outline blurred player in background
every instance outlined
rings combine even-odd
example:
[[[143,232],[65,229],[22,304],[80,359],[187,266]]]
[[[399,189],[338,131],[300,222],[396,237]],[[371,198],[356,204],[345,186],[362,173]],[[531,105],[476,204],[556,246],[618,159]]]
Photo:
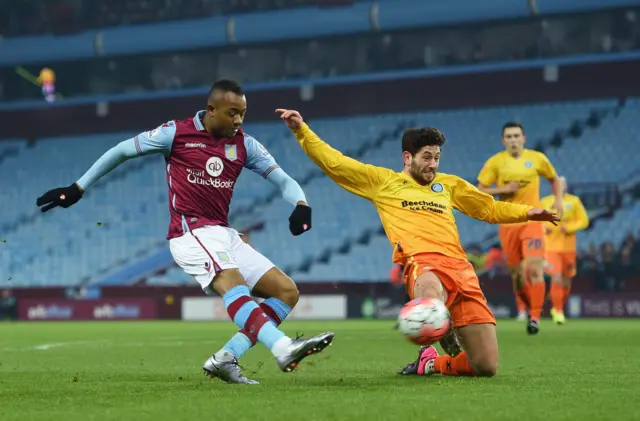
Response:
[[[403,287],[404,302],[407,302],[411,300],[406,291],[404,287],[404,266],[399,264],[394,263],[389,273],[389,279],[390,283],[394,286],[394,290],[397,287]],[[396,322],[393,329],[398,329],[400,323]]]
[[[393,264],[389,274],[389,279],[392,285],[404,285],[403,274],[404,270],[404,266],[399,264]]]
[[[576,274],[576,232],[585,229],[589,226],[589,218],[580,198],[567,192],[567,185],[565,177],[560,177],[563,191],[563,202],[564,212],[561,222],[556,226],[550,224],[546,225],[547,273],[552,277],[550,293],[552,304],[551,314],[553,321],[557,324],[564,324],[566,320],[564,313],[564,305],[570,294],[571,283]],[[555,196],[547,196],[540,201],[543,208],[552,209],[555,201]]]
[[[474,218],[492,223],[524,222],[530,220],[554,222],[560,219],[551,212],[531,206],[498,202],[459,177],[436,172],[439,165],[441,148],[445,141],[444,135],[435,128],[407,129],[402,138],[404,169],[398,173],[389,169],[365,164],[343,155],[319,138],[305,123],[297,111],[278,109],[278,113],[295,135],[303,150],[320,169],[345,190],[371,201],[375,205],[389,240],[394,247],[393,262],[404,266],[406,291],[412,299],[426,297],[439,299],[449,307],[454,328],[446,338],[459,338],[465,353],[458,349],[451,355],[439,356],[434,346],[420,348],[417,361],[410,363],[400,371],[401,375],[427,375],[437,373],[453,376],[494,376],[498,368],[498,347],[495,326],[496,321],[488,306],[477,277],[461,246],[453,212],[456,209]],[[446,352],[452,347],[443,345]]]
[[[554,168],[546,156],[540,152],[523,148],[526,140],[523,126],[517,123],[509,122],[504,125],[502,131],[502,142],[505,147],[505,151],[495,154],[484,165],[477,177],[479,190],[492,195],[498,195],[502,201],[536,207],[540,206],[540,177],[544,177],[552,183],[554,200],[552,206],[562,216],[562,186]],[[518,224],[500,225],[499,230],[500,241],[505,254],[507,264],[511,270],[515,292],[526,305],[529,311],[528,334],[537,334],[539,330],[539,323],[545,299],[544,264],[545,260],[544,225],[538,221]]]
[[[55,78],[56,80],[55,72],[49,68],[45,68],[41,69],[41,70],[37,79],[37,83],[41,85],[42,89],[43,96],[47,102],[54,102],[56,97],[55,84]]]
[[[280,189],[285,200],[295,207],[289,219],[291,233],[298,236],[311,228],[311,209],[300,186],[279,167],[274,159],[257,140],[243,132],[241,127],[247,108],[245,95],[237,82],[222,80],[215,83],[209,93],[206,110],[199,111],[192,117],[182,120],[170,121],[154,129],[124,141],[105,153],[78,181],[70,186],[51,190],[36,200],[43,212],[58,206],[66,208],[76,203],[91,185],[128,159],[155,153],[165,155],[169,195],[170,223],[168,236],[171,254],[178,265],[198,282],[207,294],[217,293],[222,297],[229,316],[242,329],[221,349],[204,363],[205,372],[228,382],[251,384],[258,383],[243,376],[237,360],[258,341],[270,349],[282,371],[291,371],[308,355],[319,352],[331,343],[334,334],[329,332],[307,339],[291,339],[277,327],[289,315],[299,298],[295,283],[265,257],[241,240],[236,230],[230,228],[228,222],[229,207],[235,183],[243,168],[247,168],[261,175]],[[251,294],[267,299],[259,305],[251,298]]]

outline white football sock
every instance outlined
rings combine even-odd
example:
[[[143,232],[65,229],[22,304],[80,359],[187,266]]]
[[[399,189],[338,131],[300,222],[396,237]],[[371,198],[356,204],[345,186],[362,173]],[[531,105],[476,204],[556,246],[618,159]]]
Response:
[[[271,349],[272,354],[276,357],[282,356],[288,352],[288,348],[291,343],[292,343],[292,339],[286,336],[284,336],[276,341]]]

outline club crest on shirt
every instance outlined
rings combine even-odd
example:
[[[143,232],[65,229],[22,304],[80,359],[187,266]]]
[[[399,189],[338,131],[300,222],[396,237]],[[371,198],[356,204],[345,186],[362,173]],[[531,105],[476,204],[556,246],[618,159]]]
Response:
[[[439,193],[443,191],[443,187],[442,184],[438,183],[433,183],[430,188],[431,188],[431,191],[435,193]]]
[[[237,160],[237,152],[236,145],[225,145],[225,154],[226,158],[230,161],[234,161]]]
[[[524,164],[526,168],[532,168],[533,164],[531,161],[526,161]]]
[[[225,252],[216,252],[217,257],[218,257],[221,262],[230,262],[230,258],[228,254]]]

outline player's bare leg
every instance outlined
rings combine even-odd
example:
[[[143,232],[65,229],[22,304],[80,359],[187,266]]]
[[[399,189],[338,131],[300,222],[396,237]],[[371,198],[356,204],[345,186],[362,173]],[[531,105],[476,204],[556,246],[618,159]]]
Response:
[[[263,275],[254,287],[252,292],[254,296],[267,299],[272,298],[276,298],[289,306],[289,307],[294,308],[299,299],[299,291],[294,281],[277,267],[273,267]]]
[[[431,346],[421,348],[418,353],[418,359],[405,367],[399,374],[404,375],[428,375],[438,373],[445,375],[460,376],[480,376],[491,377],[497,373],[498,353],[497,339],[494,324],[482,324],[470,325],[454,329],[455,334],[462,344],[461,351],[453,355],[439,356],[435,347]],[[414,297],[424,297],[437,298],[445,303],[447,298],[447,293],[436,274],[432,272],[426,272],[417,279],[414,288]]]
[[[470,365],[473,370],[473,376],[491,377],[497,374],[498,369],[499,355],[497,337],[495,325],[488,323],[482,324],[472,324],[462,327],[456,329],[457,334],[465,350]]]
[[[527,333],[532,335],[538,333],[540,328],[539,323],[545,299],[546,288],[544,280],[544,259],[537,257],[526,258],[524,265],[525,271],[525,276],[529,279],[530,285],[530,319],[527,326]]]
[[[215,276],[212,282],[212,289],[222,296],[228,313],[231,319],[242,329],[257,336],[257,339],[270,349],[282,371],[293,371],[306,356],[319,352],[331,343],[334,335],[329,332],[306,339],[291,339],[278,329],[265,313],[251,297],[249,288],[238,269],[228,269],[220,272]],[[240,371],[235,357],[221,365],[215,355],[205,362],[204,368],[206,372],[227,381],[236,381],[228,376],[232,370],[224,370],[219,367],[237,367],[237,372],[233,370],[237,375]]]
[[[429,271],[424,273],[418,277],[414,285],[413,297],[418,298],[436,298],[445,304],[447,300],[447,293],[438,277],[435,273]],[[458,355],[462,350],[460,344],[456,337],[454,329],[452,328],[447,335],[439,342],[445,352],[451,355]]]
[[[442,302],[446,302],[447,296],[445,289],[444,289],[440,280],[434,272],[426,272],[417,278],[414,288],[414,297],[419,298],[436,298]],[[440,341],[440,345],[442,348],[448,355],[455,356],[462,352],[462,348],[456,336],[455,330],[452,328],[444,338]]]

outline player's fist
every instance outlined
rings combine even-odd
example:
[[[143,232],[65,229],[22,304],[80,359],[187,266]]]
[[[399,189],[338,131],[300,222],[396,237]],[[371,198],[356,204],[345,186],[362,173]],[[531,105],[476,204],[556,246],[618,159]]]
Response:
[[[560,217],[555,213],[545,209],[537,208],[533,208],[528,211],[528,220],[533,221],[539,221],[550,222],[556,225],[560,221]]]
[[[292,235],[297,236],[311,229],[312,225],[311,223],[312,209],[306,204],[298,203],[294,210],[289,218],[289,228]]]
[[[37,199],[37,206],[42,206],[41,211],[46,212],[51,209],[60,206],[64,208],[67,208],[78,202],[82,198],[83,192],[75,182],[72,186],[53,189],[48,191]]]
[[[285,123],[290,130],[297,130],[301,128],[304,122],[302,117],[298,111],[294,110],[280,109],[276,109],[276,113],[280,114],[280,117]]]

